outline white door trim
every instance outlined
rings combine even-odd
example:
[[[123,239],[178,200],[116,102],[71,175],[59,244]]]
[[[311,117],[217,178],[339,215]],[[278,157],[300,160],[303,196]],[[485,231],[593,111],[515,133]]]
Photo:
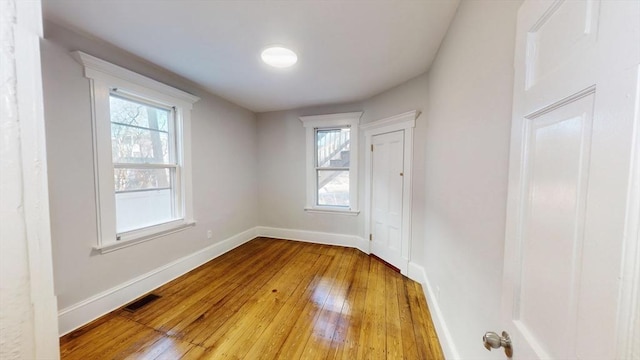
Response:
[[[364,133],[365,141],[365,205],[364,209],[365,229],[365,238],[369,240],[369,234],[371,234],[371,222],[372,162],[371,148],[373,136],[396,131],[404,131],[404,149],[403,204],[402,237],[402,256],[405,261],[400,268],[401,272],[406,275],[408,271],[408,263],[410,259],[411,227],[411,210],[412,176],[413,140],[413,132],[415,125],[415,121],[419,114],[416,110],[414,110],[359,126]]]
[[[634,341],[640,334],[639,320],[640,314],[640,64],[637,73],[637,86],[635,104],[634,128],[630,177],[628,189],[626,219],[621,275],[620,309],[618,313],[618,332],[617,359],[630,359],[640,355],[640,343]]]
[[[15,45],[15,67],[17,82],[17,97],[19,110],[23,184],[24,202],[24,216],[30,276],[30,293],[33,310],[34,354],[37,359],[59,359],[59,352],[57,311],[57,300],[54,291],[47,171],[44,112],[40,52],[40,41],[43,36],[41,9],[41,0],[35,1],[15,1],[16,14],[14,27]]]

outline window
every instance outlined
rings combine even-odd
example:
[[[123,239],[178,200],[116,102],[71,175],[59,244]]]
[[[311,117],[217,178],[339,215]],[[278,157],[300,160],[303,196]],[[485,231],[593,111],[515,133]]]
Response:
[[[350,207],[349,188],[350,144],[350,127],[343,127],[334,129],[315,129],[315,155],[316,186],[314,190],[316,192],[318,206]]]
[[[362,112],[350,113],[300,117],[306,130],[307,153],[307,199],[306,210],[321,212],[339,212],[349,214],[357,214],[357,156],[358,124]]]
[[[198,98],[153,80],[80,52],[74,52],[74,57],[85,66],[85,76],[91,79],[98,220],[99,228],[99,241],[97,248],[105,252],[128,246],[183,229],[194,224],[192,213],[190,150],[188,146],[190,135],[190,112],[192,105]]]
[[[119,95],[116,90],[112,90],[109,106],[111,125],[112,157],[114,173],[116,223],[116,232],[120,234],[168,222],[182,218],[181,193],[177,182],[180,171],[180,163],[176,161],[176,150],[175,113],[172,108],[165,108],[128,97]]]

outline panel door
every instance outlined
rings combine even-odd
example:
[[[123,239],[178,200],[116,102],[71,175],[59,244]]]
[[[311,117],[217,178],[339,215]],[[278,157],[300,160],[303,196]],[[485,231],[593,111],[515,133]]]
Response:
[[[611,359],[616,357],[618,310],[621,270],[632,154],[632,144],[638,121],[637,97],[640,54],[640,1],[554,1],[526,0],[519,11],[516,46],[514,98],[503,290],[502,299],[504,329],[511,334],[516,359],[550,358],[555,359]]]
[[[372,141],[373,148],[371,182],[372,186],[371,217],[372,253],[400,269],[404,268],[402,256],[403,193],[404,145],[404,130],[373,136]]]

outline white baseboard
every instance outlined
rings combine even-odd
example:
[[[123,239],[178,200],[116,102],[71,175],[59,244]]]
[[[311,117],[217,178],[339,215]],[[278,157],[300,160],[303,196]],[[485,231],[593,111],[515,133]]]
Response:
[[[407,276],[411,279],[422,284],[422,285],[432,318],[436,332],[438,336],[444,355],[446,359],[459,359],[460,357],[450,332],[449,331],[434,291],[423,267],[413,262],[410,262]]]
[[[342,234],[321,232],[302,230],[278,228],[259,226],[256,233],[260,236],[299,241],[321,244],[332,245],[356,248],[367,254],[370,254],[370,249],[369,242],[357,235],[348,235]]]
[[[217,257],[257,237],[259,228],[254,227],[196,252],[174,261],[156,269],[82,301],[59,311],[58,313],[59,331],[60,337],[108,313],[188,272]]]
[[[426,274],[423,267],[413,262],[409,262],[408,267],[408,272],[407,276],[411,279],[424,285],[426,281]]]

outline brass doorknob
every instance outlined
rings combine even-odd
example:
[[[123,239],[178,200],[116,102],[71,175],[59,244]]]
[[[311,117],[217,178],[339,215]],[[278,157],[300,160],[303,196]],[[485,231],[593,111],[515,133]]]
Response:
[[[483,337],[484,347],[488,350],[497,349],[503,346],[505,354],[508,358],[511,358],[513,354],[513,350],[511,340],[509,334],[505,331],[503,331],[501,336],[494,332],[486,332]]]

